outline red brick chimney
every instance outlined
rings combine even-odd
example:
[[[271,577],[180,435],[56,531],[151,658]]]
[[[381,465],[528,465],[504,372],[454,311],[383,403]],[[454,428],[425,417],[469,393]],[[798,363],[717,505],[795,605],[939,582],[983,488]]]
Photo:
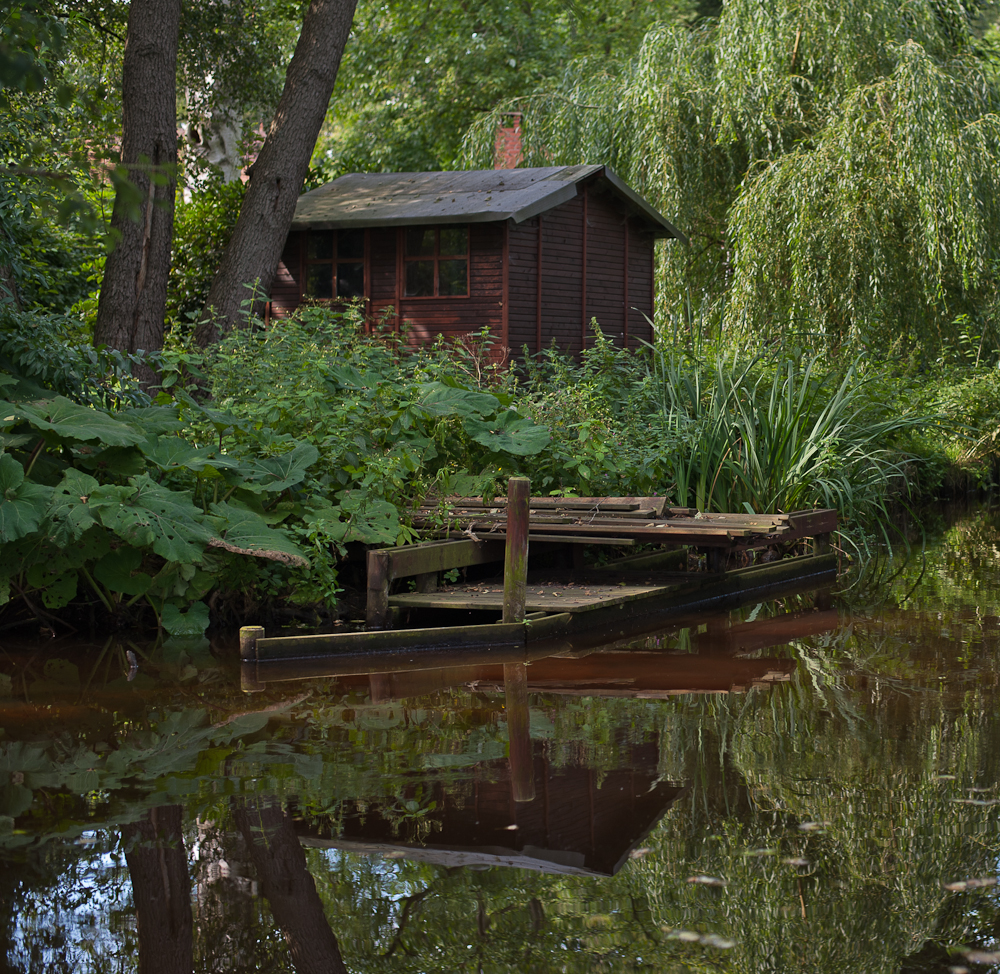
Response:
[[[512,169],[517,167],[522,160],[521,129],[522,114],[518,112],[512,112],[503,117],[513,122],[511,127],[498,126],[496,134],[494,169]]]

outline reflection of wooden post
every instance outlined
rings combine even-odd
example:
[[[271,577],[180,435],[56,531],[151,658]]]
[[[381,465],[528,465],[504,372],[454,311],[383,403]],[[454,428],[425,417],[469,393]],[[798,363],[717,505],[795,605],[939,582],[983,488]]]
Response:
[[[241,689],[245,692],[257,692],[263,690],[264,686],[257,678],[257,641],[265,636],[265,628],[258,626],[245,626],[240,629],[239,636],[241,667]]]
[[[530,722],[527,697],[527,666],[523,663],[504,664],[506,714],[509,742],[509,758],[513,799],[517,802],[532,801],[535,797],[534,771],[530,735]]]
[[[508,486],[507,519],[504,576],[503,623],[520,623],[524,621],[525,614],[530,494],[530,479],[518,477],[509,479]]]

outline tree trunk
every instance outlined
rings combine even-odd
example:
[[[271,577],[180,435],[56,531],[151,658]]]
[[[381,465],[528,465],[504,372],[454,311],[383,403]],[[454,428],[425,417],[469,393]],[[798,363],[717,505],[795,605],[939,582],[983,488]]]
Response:
[[[250,180],[237,223],[211,288],[203,318],[196,331],[196,339],[202,346],[218,340],[220,333],[238,326],[243,302],[251,298],[250,284],[255,298],[267,297],[320,129],[326,114],[342,55],[350,30],[357,0],[311,0],[294,54],[288,68],[283,93],[263,146],[249,173]]]
[[[295,969],[300,974],[347,974],[336,938],[330,928],[313,879],[307,868],[305,856],[291,821],[276,801],[249,801],[234,808],[235,822],[243,835],[256,871],[262,892],[269,902],[272,914],[284,933]]]
[[[100,293],[94,341],[127,352],[161,349],[173,230],[177,151],[176,118],[176,69],[181,0],[131,0],[123,65],[123,107],[122,164],[128,168],[129,184],[117,191],[111,228],[120,235],[113,252],[108,257]],[[149,383],[155,376],[148,368],[140,378]],[[159,186],[152,180],[153,171],[163,178]]]
[[[121,832],[130,874],[137,919],[139,942],[138,974],[190,974],[193,967],[193,923],[190,898],[191,887],[182,832],[182,808],[178,805],[156,807],[137,822],[122,827]]]

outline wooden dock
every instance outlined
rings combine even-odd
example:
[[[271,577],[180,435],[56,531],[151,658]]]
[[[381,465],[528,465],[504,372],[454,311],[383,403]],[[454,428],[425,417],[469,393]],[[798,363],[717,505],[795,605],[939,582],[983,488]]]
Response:
[[[247,665],[297,661],[300,675],[328,673],[334,659],[341,673],[454,665],[463,652],[488,648],[497,662],[516,663],[558,652],[560,640],[596,638],[609,642],[629,632],[651,631],[677,617],[735,606],[779,592],[829,586],[836,578],[838,558],[828,550],[830,534],[838,528],[835,510],[815,510],[773,514],[704,514],[685,508],[668,508],[663,497],[531,498],[529,483],[522,478],[512,478],[507,497],[488,502],[473,498],[455,498],[418,511],[414,523],[432,538],[418,544],[368,551],[367,631],[266,638],[262,630],[247,627],[241,633],[241,656]],[[639,543],[656,546],[653,550],[620,558],[600,567],[584,565],[581,554],[588,545],[634,546]],[[470,568],[482,578],[442,585],[444,572]],[[737,557],[764,550],[772,560],[727,570]],[[399,628],[400,623],[414,624],[422,615],[435,623],[421,628]],[[809,553],[780,557],[794,547],[809,547]],[[685,570],[695,560],[707,570]]]

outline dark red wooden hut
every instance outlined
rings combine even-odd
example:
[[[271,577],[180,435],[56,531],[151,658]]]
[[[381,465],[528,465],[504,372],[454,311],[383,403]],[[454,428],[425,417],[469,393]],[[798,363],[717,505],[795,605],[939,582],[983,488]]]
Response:
[[[306,300],[329,302],[362,297],[371,328],[379,322],[419,343],[440,334],[455,338],[488,327],[501,347],[519,355],[525,346],[532,354],[553,343],[574,355],[587,346],[591,318],[596,318],[605,334],[623,347],[650,340],[654,298],[653,253],[656,238],[686,238],[606,166],[577,166],[471,171],[347,175],[301,196],[271,293],[270,315],[281,317]]]

